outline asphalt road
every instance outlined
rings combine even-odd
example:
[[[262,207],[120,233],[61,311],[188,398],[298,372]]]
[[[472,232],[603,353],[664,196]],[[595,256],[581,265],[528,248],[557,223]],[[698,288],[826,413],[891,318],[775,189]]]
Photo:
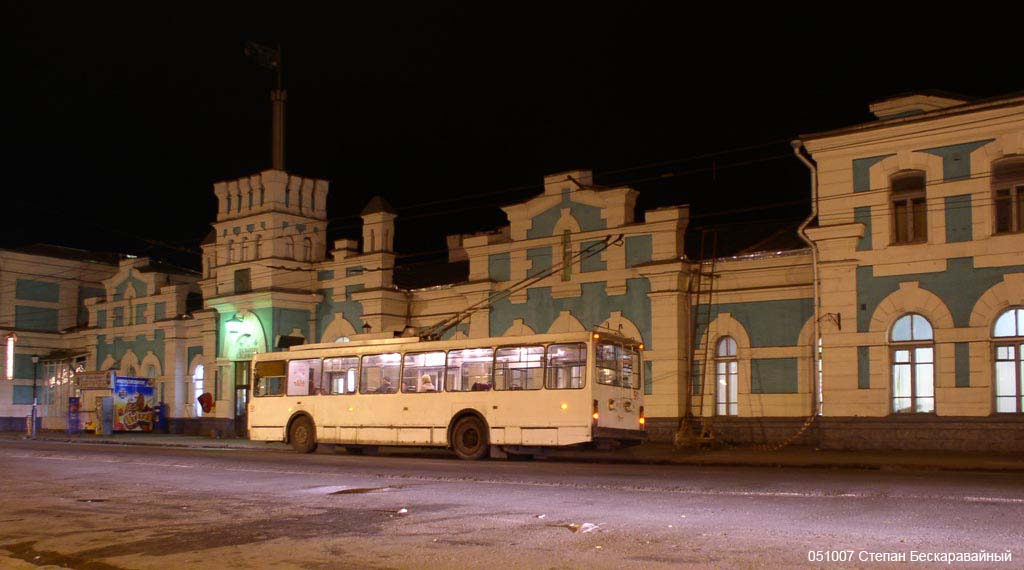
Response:
[[[466,462],[439,457],[353,456],[323,452],[311,455],[235,450],[206,450],[12,441],[0,443],[0,568],[73,568],[82,570],[220,568],[302,569],[379,568],[428,570],[454,568],[523,569],[602,568],[1020,568],[1024,559],[1024,482],[1019,474],[619,465],[540,461]],[[1011,561],[962,564],[914,562],[912,553],[983,553],[1011,554]],[[902,554],[907,562],[871,561]]]

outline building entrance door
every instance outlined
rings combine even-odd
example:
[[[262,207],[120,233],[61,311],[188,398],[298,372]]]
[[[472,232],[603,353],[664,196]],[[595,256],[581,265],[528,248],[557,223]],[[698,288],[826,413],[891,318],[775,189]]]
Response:
[[[247,408],[249,396],[249,373],[251,361],[236,361],[234,364],[235,368],[234,373],[235,403],[235,419],[234,424],[236,437],[248,437],[247,422]]]

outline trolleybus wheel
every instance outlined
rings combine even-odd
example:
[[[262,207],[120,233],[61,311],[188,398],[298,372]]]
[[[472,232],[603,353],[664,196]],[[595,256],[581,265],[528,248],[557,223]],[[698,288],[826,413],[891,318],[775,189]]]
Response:
[[[306,416],[300,416],[293,421],[289,431],[289,439],[292,446],[295,451],[301,453],[310,453],[316,450],[317,444],[314,426],[312,420]]]
[[[452,432],[452,439],[453,449],[458,457],[465,460],[478,460],[487,456],[490,448],[487,428],[483,421],[473,415],[459,419]]]

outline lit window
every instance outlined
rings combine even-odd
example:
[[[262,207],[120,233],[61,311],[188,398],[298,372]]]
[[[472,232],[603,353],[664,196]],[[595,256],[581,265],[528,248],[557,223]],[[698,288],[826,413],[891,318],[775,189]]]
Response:
[[[716,352],[716,415],[738,415],[738,372],[737,343],[732,337],[726,336],[718,340]]]
[[[891,195],[893,244],[919,243],[927,241],[927,211],[925,187],[925,175],[923,171],[906,171],[893,176],[891,183],[892,190]]]
[[[1024,309],[1016,308],[1005,312],[996,320],[993,332],[993,336],[1000,340],[995,343],[995,405],[997,413],[1024,413],[1024,353]]]
[[[1024,158],[1001,161],[993,167],[994,233],[1014,233],[1024,231]]]
[[[890,334],[892,360],[893,400],[892,412],[899,413],[917,412],[922,413],[935,412],[934,381],[934,340],[932,327],[925,317],[915,314],[908,314],[899,318],[893,326]]]

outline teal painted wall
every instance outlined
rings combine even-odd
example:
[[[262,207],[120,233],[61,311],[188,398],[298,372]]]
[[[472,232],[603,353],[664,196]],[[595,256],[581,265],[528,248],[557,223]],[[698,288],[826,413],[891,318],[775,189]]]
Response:
[[[874,165],[888,157],[895,155],[893,154],[856,159],[852,160],[853,178],[853,192],[865,192],[870,190],[870,168]]]
[[[651,261],[653,253],[652,235],[630,236],[625,239],[625,246],[626,266],[630,267]]]
[[[569,208],[571,214],[580,226],[582,232],[604,229],[607,227],[606,221],[601,217],[601,208],[576,202],[570,200],[570,189],[562,189],[562,199],[560,203],[537,215],[532,218],[532,227],[527,232],[527,238],[531,239],[552,236],[556,225],[561,216],[561,209]]]
[[[105,298],[105,289],[82,286],[78,290],[78,309],[77,324],[80,326],[86,326],[88,323],[88,310],[85,305],[85,300],[91,298]]]
[[[468,324],[459,324],[449,329],[443,334],[441,338],[445,340],[451,339],[456,333],[462,331],[468,338],[470,331]]]
[[[764,359],[751,359],[751,392],[757,394],[797,393],[798,389],[797,364],[797,358],[764,358]]]
[[[143,324],[147,323],[145,313],[147,308],[147,304],[139,304],[135,306],[135,324]]]
[[[53,308],[44,308],[40,307],[15,305],[15,328],[33,330],[55,332],[58,330],[58,310]]]
[[[858,389],[870,389],[870,357],[869,346],[857,346],[858,366]]]
[[[538,275],[551,269],[552,263],[552,247],[542,247],[540,248],[532,248],[527,250],[527,258],[531,265],[527,273],[530,277]]]
[[[136,298],[147,296],[148,287],[145,282],[135,277],[133,272],[129,271],[128,277],[114,288],[114,300],[123,300],[125,297],[125,292],[129,286],[133,287]]]
[[[604,240],[594,240],[592,241],[585,241],[580,244],[580,251],[586,251],[590,252],[580,259],[581,267],[581,272],[585,273],[588,272],[602,271],[607,269],[607,263],[602,258],[604,255]]]
[[[191,346],[187,348],[187,359],[186,366],[189,366],[195,357],[203,354],[203,350],[202,346]]]
[[[16,281],[15,300],[23,300],[45,302],[51,302],[55,303],[59,302],[59,284],[35,280],[18,278]]]
[[[107,310],[97,310],[97,321],[95,324],[96,327],[101,328],[105,328],[107,325]]]
[[[702,363],[699,361],[694,361],[693,365],[691,382],[692,380],[692,395],[698,395],[701,393],[702,381]]]
[[[955,387],[970,387],[970,381],[969,343],[965,342],[954,342],[955,366]]]
[[[653,394],[653,363],[649,361],[644,361],[644,379],[643,390],[645,395],[649,395]]]
[[[608,319],[612,311],[619,311],[637,326],[648,349],[654,349],[651,337],[651,314],[650,301],[646,294],[650,291],[650,282],[645,278],[627,279],[624,295],[607,295],[605,282],[581,283],[581,296],[558,299],[551,297],[551,287],[537,287],[528,289],[526,303],[513,304],[509,299],[500,300],[491,307],[489,322],[490,336],[499,336],[510,327],[514,319],[520,318],[536,332],[541,333],[548,330],[561,311],[568,310],[588,331]]]
[[[1005,274],[1024,272],[1024,265],[997,267],[973,268],[973,258],[948,258],[946,271],[933,273],[923,273],[878,277],[873,276],[873,266],[862,266],[856,268],[856,280],[858,300],[857,331],[867,332],[871,318],[879,303],[886,297],[897,290],[901,282],[910,281],[917,281],[920,287],[937,295],[946,305],[952,314],[956,327],[969,327],[969,317],[977,301],[984,292],[1003,280]]]
[[[140,362],[146,357],[148,351],[152,351],[160,363],[162,371],[167,369],[164,365],[165,345],[165,334],[163,330],[158,329],[154,331],[153,340],[147,340],[145,334],[137,335],[134,340],[126,340],[121,337],[116,337],[108,343],[107,335],[97,335],[97,361],[97,366],[103,362],[109,353],[115,361],[120,362],[129,347],[138,358]],[[139,373],[144,372],[139,369]]]
[[[35,365],[32,361],[32,356],[28,354],[19,354],[15,353],[14,370],[14,375],[16,379],[33,379],[35,372]],[[42,373],[40,369],[40,374]]]
[[[114,307],[112,314],[112,326],[124,326],[124,306],[121,307]]]
[[[720,313],[728,313],[743,325],[750,338],[751,347],[782,346],[796,346],[800,332],[808,320],[814,316],[813,299],[800,299],[713,304],[710,309],[709,322],[714,320]],[[697,330],[697,338],[702,338],[708,324],[702,322]]]
[[[317,280],[322,281],[334,279],[335,273],[333,270],[322,270],[317,272]]]
[[[162,320],[166,318],[166,302],[159,302],[154,304],[154,321]]]
[[[971,241],[973,238],[971,194],[944,197],[944,202],[946,233],[946,242],[950,243]]]
[[[941,157],[943,161],[943,181],[959,180],[969,178],[971,173],[971,164],[970,153],[996,139],[983,140],[915,151]]]
[[[871,206],[863,206],[854,208],[854,221],[865,224],[864,235],[857,240],[856,251],[868,251],[872,249],[872,231]]]
[[[506,252],[504,253],[492,254],[488,256],[488,277],[493,281],[509,281],[511,278],[511,260],[510,253]]]
[[[275,308],[273,321],[274,331],[274,335],[268,338],[268,342],[274,342],[279,335],[286,335],[290,333],[292,329],[296,328],[301,331],[307,343],[312,343],[317,341],[311,336],[309,327],[310,321],[310,312],[306,310],[279,308]]]
[[[361,284],[345,286],[345,296],[343,301],[334,298],[334,288],[326,288],[318,290],[324,300],[316,305],[317,331],[317,342],[322,342],[334,339],[323,339],[323,333],[334,319],[336,314],[341,313],[342,317],[353,327],[355,331],[360,332],[364,323],[362,319],[363,313],[362,303],[350,299],[353,293],[364,288]]]

